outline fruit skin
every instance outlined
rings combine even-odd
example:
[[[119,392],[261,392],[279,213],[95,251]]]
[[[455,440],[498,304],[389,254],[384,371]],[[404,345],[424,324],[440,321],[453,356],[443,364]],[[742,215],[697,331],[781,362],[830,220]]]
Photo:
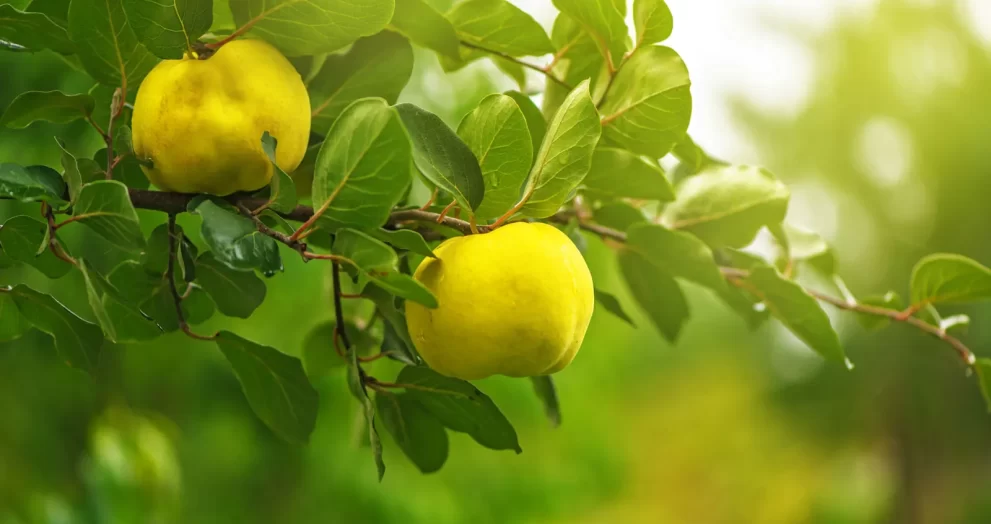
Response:
[[[261,147],[261,137],[266,130],[277,139],[276,163],[289,173],[301,163],[308,143],[310,126],[310,106],[308,94],[299,74],[275,48],[260,40],[241,39],[227,43],[207,60],[186,59],[161,61],[144,79],[137,94],[132,119],[133,147],[137,158],[151,161],[153,168],[142,166],[150,181],[160,189],[188,193],[208,193],[222,196],[238,191],[255,190],[267,185],[273,173],[272,165]]]
[[[513,223],[492,232],[449,239],[434,250],[438,258],[426,258],[413,275],[436,295],[440,307],[432,310],[411,301],[406,302],[407,327],[416,348],[428,365],[441,374],[467,380],[481,379],[496,374],[520,377],[551,374],[563,369],[572,361],[581,345],[593,311],[594,297],[592,278],[581,254],[568,237],[552,226],[541,223]]]

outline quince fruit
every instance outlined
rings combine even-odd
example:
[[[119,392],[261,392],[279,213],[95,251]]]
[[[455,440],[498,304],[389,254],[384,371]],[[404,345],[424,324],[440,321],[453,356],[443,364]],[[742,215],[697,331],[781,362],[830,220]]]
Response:
[[[310,105],[307,90],[299,74],[285,57],[272,46],[260,40],[241,39],[226,43],[215,54],[203,60],[187,57],[180,60],[163,60],[151,71],[141,84],[134,104],[132,131],[134,151],[150,181],[160,189],[188,193],[208,193],[221,196],[235,192],[256,190],[266,185],[273,174],[273,168],[261,145],[261,137],[266,130],[277,139],[276,162],[285,172],[292,172],[303,158],[308,143],[310,127]]]

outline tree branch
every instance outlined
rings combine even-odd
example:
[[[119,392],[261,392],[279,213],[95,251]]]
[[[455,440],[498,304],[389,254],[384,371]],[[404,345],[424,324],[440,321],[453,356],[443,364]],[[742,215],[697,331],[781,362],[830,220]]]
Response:
[[[168,241],[169,249],[167,267],[165,278],[167,279],[168,284],[175,308],[178,324],[181,330],[189,337],[199,340],[209,341],[215,339],[217,335],[209,336],[200,335],[193,332],[186,321],[182,309],[181,305],[183,298],[178,291],[175,282],[175,263],[178,256],[178,234],[176,230],[176,218],[175,214],[169,214],[168,221]]]
[[[335,333],[339,338],[344,346],[346,352],[351,350],[350,342],[345,327],[342,301],[341,299],[342,295],[340,277],[340,263],[335,260],[332,264],[333,298],[336,322],[335,329]]]

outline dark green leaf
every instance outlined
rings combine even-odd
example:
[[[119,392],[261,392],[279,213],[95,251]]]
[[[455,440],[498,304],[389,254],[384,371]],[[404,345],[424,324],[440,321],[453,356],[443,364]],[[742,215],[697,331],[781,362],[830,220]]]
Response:
[[[68,16],[69,0],[31,0],[23,11],[42,13],[46,15],[60,25],[64,26]]]
[[[518,91],[506,91],[504,94],[511,97],[516,102],[526,121],[531,140],[532,147],[532,151],[538,151],[542,142],[546,132],[547,124],[540,110],[529,97]]]
[[[672,276],[686,279],[707,287],[718,292],[725,287],[725,281],[713,257],[712,252],[706,244],[691,234],[668,230],[658,225],[644,223],[634,225],[629,228],[626,247],[637,252],[661,271],[667,272]]]
[[[0,125],[12,128],[24,128],[36,121],[45,121],[57,123],[65,123],[89,116],[93,111],[95,103],[91,95],[81,94],[68,95],[59,91],[28,91],[20,94],[12,101],[0,119]]]
[[[17,339],[30,329],[30,324],[18,310],[12,294],[5,290],[8,288],[0,288],[0,342],[5,342]]]
[[[394,230],[377,229],[369,232],[372,236],[397,248],[428,257],[436,258],[432,250],[422,236],[416,231],[404,229]]]
[[[666,207],[663,217],[664,223],[669,227],[694,234],[713,247],[741,247],[750,243],[762,226],[781,222],[785,215],[789,199],[789,189],[764,169],[748,167],[711,166],[701,173],[683,180],[677,187],[677,200]]]
[[[913,270],[911,280],[911,301],[913,305],[948,303],[963,303],[991,299],[991,270],[975,260],[956,254],[932,254],[920,260]]]
[[[428,368],[407,366],[398,374],[397,383],[408,385],[406,393],[416,400],[445,426],[455,431],[466,433],[483,446],[494,450],[511,449],[518,453],[522,452],[515,430],[491,399],[467,381],[443,376]]]
[[[404,453],[422,473],[431,473],[439,470],[447,459],[448,451],[448,437],[442,424],[420,405],[414,397],[408,394],[397,394],[378,392],[376,396],[377,410],[384,426]]]
[[[317,158],[312,189],[313,206],[325,211],[323,216],[337,223],[366,228],[376,228],[385,223],[391,210],[401,199],[411,181],[409,140],[395,110],[382,99],[363,99],[351,104],[334,124]]]
[[[314,428],[318,407],[318,394],[308,381],[300,361],[270,347],[257,344],[228,331],[221,331],[216,338],[217,345],[231,364],[251,407],[262,421],[278,435],[291,442],[305,444]]]
[[[365,0],[358,2],[351,0],[230,0],[230,7],[237,25],[241,27],[251,23],[249,34],[263,38],[277,46],[288,56],[310,55],[335,51],[364,36],[372,35],[381,31],[392,18],[395,5],[394,0]]]
[[[120,181],[130,188],[137,189],[149,189],[150,183],[142,169],[138,159],[132,154],[124,154],[114,168],[112,174],[112,179]],[[102,177],[105,175],[107,163],[107,153],[106,148],[102,148],[92,155],[97,168],[96,172]]]
[[[196,261],[196,281],[211,297],[222,314],[229,316],[241,318],[247,318],[263,303],[266,293],[266,284],[251,271],[234,270],[216,260],[211,252],[204,252]]]
[[[826,359],[844,362],[845,356],[837,335],[830,322],[829,318],[816,300],[797,284],[781,277],[773,268],[758,267],[751,270],[749,275],[745,280],[745,289],[755,295],[766,305],[767,309],[798,337]]]
[[[461,121],[457,132],[478,159],[485,185],[484,197],[475,215],[480,219],[497,218],[510,209],[519,199],[520,191],[532,164],[532,145],[525,117],[514,99],[506,95],[494,94],[483,99],[478,106]]]
[[[50,49],[63,54],[70,54],[74,52],[74,47],[70,41],[63,23],[41,13],[20,11],[10,4],[1,4],[0,9],[0,40],[13,43],[23,47],[30,51]]]
[[[12,260],[29,264],[49,278],[56,279],[66,274],[73,267],[68,263],[58,258],[50,250],[45,249],[38,253],[45,245],[46,233],[48,229],[47,225],[29,216],[19,215],[9,218],[0,229],[0,244],[3,248],[4,253]]]
[[[460,45],[458,36],[452,23],[427,3],[422,0],[403,0],[398,2],[390,25],[419,45],[454,59],[460,59]]]
[[[593,38],[597,42],[600,53],[604,56],[610,55],[614,65],[618,65],[627,49],[628,31],[624,20],[625,16],[625,2],[616,2],[612,0],[553,0],[554,5],[562,12],[580,24]]]
[[[167,269],[169,254],[169,233],[167,224],[161,224],[154,229],[148,239],[145,248],[140,257],[140,261],[145,270],[150,274],[155,275],[163,275]],[[176,230],[177,234],[182,234],[181,226],[176,225]]]
[[[213,0],[166,0],[165,2],[153,0],[123,0],[127,19],[140,41],[147,49],[160,58],[171,59],[181,58],[185,51],[191,51],[198,37],[208,31],[213,22]]]
[[[232,211],[223,208],[210,200],[204,200],[194,211],[203,217],[202,231],[203,239],[212,250],[216,259],[234,270],[251,270],[257,268],[266,276],[271,276],[283,269],[277,242],[272,238],[264,235],[258,231],[253,221]]]
[[[680,56],[668,47],[649,46],[637,50],[616,75],[606,99],[601,108],[604,137],[636,153],[658,159],[669,152],[686,134],[692,110],[692,103],[688,71]]]
[[[0,197],[13,199],[25,202],[45,201],[56,207],[61,207],[66,203],[63,199],[66,193],[66,186],[57,172],[45,166],[34,166],[24,167],[9,163],[2,163],[0,167]]]
[[[125,1],[130,2],[136,0],[72,0],[68,11],[69,35],[76,48],[76,52],[86,71],[100,83],[113,87],[122,86],[129,92],[135,92],[142,79],[158,63],[158,58],[152,54],[139,42],[134,30],[129,23],[123,5]]]
[[[634,250],[622,250],[619,255],[619,265],[628,288],[636,301],[665,339],[672,343],[676,341],[683,325],[689,317],[689,308],[685,297],[676,281],[666,272],[658,268],[658,266]]]
[[[127,187],[123,183],[113,180],[102,180],[85,184],[80,191],[74,206],[74,220],[85,225],[104,238],[121,249],[137,251],[143,248],[145,243],[137,214],[130,200]]]
[[[545,413],[552,426],[556,427],[560,426],[562,420],[558,396],[554,382],[551,376],[545,375],[543,376],[535,376],[530,378],[536,394],[543,404]]]
[[[505,0],[468,0],[456,4],[446,15],[454,26],[461,40],[512,56],[538,56],[554,52],[551,42],[541,26],[529,15]]]
[[[66,308],[52,297],[36,291],[23,285],[18,285],[12,289],[11,294],[20,312],[26,320],[38,329],[52,336],[55,342],[55,346],[60,356],[68,365],[92,372],[96,368],[103,340],[103,336],[99,327],[81,319]]]
[[[364,97],[380,97],[393,105],[412,74],[413,64],[413,50],[407,39],[393,32],[385,31],[374,36],[358,40],[346,54],[328,56],[321,70],[308,84],[312,109],[312,130],[320,134],[326,134],[338,117],[353,102]]]
[[[276,162],[277,139],[265,131],[261,139],[262,147],[272,164],[273,170],[273,175],[270,182],[268,202],[271,209],[283,213],[288,213],[295,209],[297,202],[297,195],[294,182]]]
[[[378,432],[375,425],[375,405],[368,396],[363,380],[363,373],[357,361],[357,352],[350,352],[348,356],[348,385],[353,395],[361,404],[368,430],[369,438],[377,470],[379,481],[384,477],[385,465],[382,456],[382,447]]]
[[[632,225],[647,222],[647,218],[642,211],[628,204],[621,202],[613,202],[605,205],[594,212],[594,220],[601,225],[624,232],[629,229]]]
[[[472,151],[439,117],[412,104],[401,104],[396,107],[413,144],[413,158],[421,173],[434,184],[452,194],[464,210],[476,210],[484,198],[485,184],[479,163]]]
[[[108,339],[114,342],[135,342],[151,340],[161,335],[163,331],[158,325],[140,313],[138,309],[127,303],[113,286],[102,276],[88,266],[85,260],[79,260],[79,267],[84,279],[88,300],[98,323]]]
[[[651,45],[663,41],[669,37],[673,29],[673,17],[670,10],[664,0],[634,0],[633,7],[633,15],[637,38],[636,47]]]
[[[596,302],[604,308],[608,312],[632,326],[636,328],[636,325],[632,318],[627,315],[618,299],[610,293],[595,289],[594,294]]]
[[[974,365],[974,369],[976,370],[982,394],[986,402],[989,413],[991,413],[991,359],[985,358],[979,358]]]
[[[567,97],[548,126],[547,131],[524,189],[524,198],[528,199],[521,211],[524,215],[535,218],[543,218],[554,214],[586,176],[591,165],[593,152],[601,132],[598,113],[589,93],[589,82],[582,82]]]
[[[597,147],[593,155],[591,167],[583,183],[585,187],[599,195],[611,198],[628,198],[648,200],[671,201],[675,198],[674,191],[661,169],[655,162],[649,161],[626,150],[609,147]]]

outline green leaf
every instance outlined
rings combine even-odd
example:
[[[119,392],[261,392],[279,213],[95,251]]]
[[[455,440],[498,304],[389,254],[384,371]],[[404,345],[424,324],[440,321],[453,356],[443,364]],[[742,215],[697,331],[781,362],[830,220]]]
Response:
[[[432,250],[422,236],[416,231],[404,229],[396,230],[376,229],[369,232],[370,235],[381,241],[389,244],[397,248],[401,249],[427,257],[436,258]]]
[[[629,198],[667,202],[675,199],[674,191],[661,169],[657,164],[626,150],[609,147],[599,147],[594,150],[591,167],[583,183],[587,189],[608,198]]]
[[[624,310],[618,299],[613,295],[607,292],[596,289],[594,289],[595,302],[602,306],[606,311],[634,327],[636,327],[636,323],[634,321]]]
[[[830,322],[829,318],[816,300],[797,284],[781,277],[772,267],[756,267],[750,271],[749,276],[744,281],[746,290],[758,297],[766,306],[769,311],[800,339],[825,358],[834,361],[845,362],[845,356],[837,335]]]
[[[375,399],[378,413],[386,430],[392,435],[395,442],[409,459],[423,473],[430,473],[440,470],[447,458],[449,445],[446,431],[439,421],[421,406],[414,397],[408,394],[397,394],[378,392]]]
[[[346,46],[361,37],[372,35],[381,31],[392,18],[395,4],[393,0],[230,0],[231,10],[238,27],[253,24],[247,34],[263,38],[278,47],[286,56],[298,56],[332,52]]]
[[[137,0],[71,0],[68,15],[69,35],[76,48],[76,52],[86,72],[99,82],[112,87],[122,86],[126,92],[135,92],[142,79],[156,64],[159,60],[141,44],[124,11],[123,3]]]
[[[323,216],[341,224],[367,228],[377,228],[386,222],[392,209],[401,199],[411,181],[409,140],[395,110],[382,99],[362,99],[351,104],[334,124],[317,157],[312,188],[313,204]]]
[[[9,3],[0,5],[0,40],[16,44],[25,48],[29,51],[48,49],[64,54],[70,54],[75,51],[74,47],[67,34],[63,23],[41,13],[20,11]]]
[[[66,149],[65,144],[59,139],[55,139],[61,150],[61,164],[63,168],[64,187],[65,187],[71,202],[75,202],[82,187],[83,182],[81,172],[78,161],[75,156]]]
[[[522,56],[539,56],[554,52],[550,40],[544,30],[531,16],[505,0],[468,0],[456,4],[446,15],[454,26],[461,40],[515,57]]]
[[[647,222],[647,218],[642,211],[628,204],[621,202],[612,202],[603,206],[594,212],[594,220],[601,225],[614,229],[625,232],[632,226],[636,224]]]
[[[213,0],[124,0],[123,4],[128,21],[142,44],[152,53],[161,58],[168,59],[177,59],[182,57],[184,52],[193,50],[197,38],[209,30],[213,22]]]
[[[536,394],[541,401],[543,405],[545,413],[552,426],[556,427],[560,426],[562,419],[557,391],[552,377],[548,375],[536,376],[530,378]]]
[[[216,260],[211,252],[204,252],[196,261],[196,281],[212,298],[220,312],[225,315],[240,318],[248,318],[264,301],[266,294],[266,287],[264,282],[251,271],[234,270]]]
[[[975,260],[956,254],[932,254],[919,261],[913,270],[911,280],[911,301],[913,305],[963,303],[991,299],[991,270]]]
[[[485,184],[479,163],[472,151],[439,117],[412,104],[399,104],[396,108],[409,135],[413,145],[413,158],[421,173],[434,184],[452,195],[465,210],[477,210],[484,197]]]
[[[636,47],[640,47],[657,43],[666,39],[671,35],[673,28],[673,17],[669,8],[664,0],[634,0],[633,7],[633,15],[637,38]]]
[[[0,342],[7,342],[21,337],[24,333],[30,329],[30,325],[26,318],[23,317],[18,310],[13,296],[4,288],[0,288]]]
[[[762,168],[723,166],[713,166],[694,176],[685,179],[676,187],[677,199],[666,207],[663,217],[663,223],[670,228],[692,233],[713,247],[744,247],[752,241],[761,227],[782,222],[785,215],[790,195],[787,187]]]
[[[390,26],[396,29],[418,45],[435,51],[441,54],[454,59],[460,59],[460,44],[458,36],[452,23],[427,3],[422,0],[403,0],[396,3],[395,10]]]
[[[638,304],[665,339],[672,343],[677,341],[681,328],[690,315],[687,301],[678,284],[667,272],[659,269],[658,265],[637,252],[632,250],[621,250],[618,258],[621,271],[628,288]]]
[[[791,260],[806,262],[826,275],[831,275],[835,273],[836,263],[835,255],[825,239],[817,233],[784,223],[782,228],[788,244]]]
[[[258,269],[266,276],[271,276],[283,269],[276,240],[259,232],[255,224],[251,219],[219,206],[211,200],[205,200],[193,211],[202,216],[202,237],[213,252],[216,259],[231,268],[237,270],[247,270]]]
[[[415,301],[431,308],[437,308],[437,302],[433,294],[417,281],[409,276],[397,272],[396,268],[398,260],[396,253],[387,245],[365,233],[351,229],[343,229],[336,234],[332,252],[348,259],[352,265],[378,286],[387,291],[400,297]]]
[[[102,180],[85,184],[80,191],[74,205],[74,220],[85,225],[104,238],[121,249],[137,251],[143,248],[145,243],[137,214],[130,200],[127,187],[122,182],[111,180]]]
[[[551,38],[556,50],[555,56],[560,56],[557,65],[550,71],[569,85],[575,85],[585,79],[591,79],[590,91],[594,92],[600,80],[608,79],[608,68],[603,56],[599,52],[596,41],[574,20],[565,14],[560,12],[554,23]],[[549,82],[546,87],[543,100],[544,116],[551,118],[567,95],[567,90],[556,82]]]
[[[396,298],[390,293],[374,284],[366,285],[361,295],[374,303],[379,314],[383,317],[385,326],[383,340],[381,348],[383,352],[388,352],[393,359],[412,365],[417,365],[421,364],[421,359],[417,353],[409,335],[405,316],[396,306]]]
[[[890,291],[882,296],[871,296],[858,299],[858,303],[864,305],[888,309],[896,311],[902,311],[906,308],[901,298],[895,291]],[[862,313],[858,313],[857,317],[863,327],[870,330],[874,330],[879,329],[888,325],[891,320],[887,317]]]
[[[57,123],[67,123],[82,118],[86,118],[94,111],[95,103],[91,95],[81,94],[68,95],[59,91],[29,91],[20,94],[12,101],[0,119],[0,126],[5,126],[11,128],[24,128],[37,121],[45,121]]]
[[[587,81],[582,83],[569,94],[549,125],[524,190],[526,202],[520,213],[533,218],[544,218],[554,214],[586,176],[590,168],[594,149],[599,139],[601,131],[598,113],[588,91],[589,85]]]
[[[312,114],[312,128],[315,133],[326,134],[337,119],[347,107],[357,100],[367,97],[377,97],[385,99],[389,104],[394,104],[411,76],[413,68],[413,50],[407,39],[393,32],[384,31],[374,36],[357,40],[346,54],[328,56],[321,70],[308,84]]]
[[[169,232],[167,224],[159,224],[152,232],[147,241],[144,249],[140,257],[140,263],[149,274],[154,275],[163,275],[167,269],[169,254]],[[176,230],[177,234],[182,234],[182,227],[177,225]]]
[[[57,172],[45,166],[32,166],[24,167],[9,163],[1,163],[0,168],[0,197],[13,199],[23,202],[45,201],[56,207],[63,207],[66,203],[63,199],[67,191],[65,183]]]
[[[140,313],[138,309],[125,302],[114,287],[102,276],[90,267],[85,260],[79,260],[79,268],[83,276],[89,302],[98,323],[109,340],[120,343],[146,341],[156,338],[162,334],[163,330],[156,324]]]
[[[273,166],[273,175],[270,183],[268,200],[270,208],[281,213],[288,213],[294,210],[297,204],[297,194],[294,182],[288,174],[277,165],[276,158],[277,139],[265,131],[261,139],[262,147]]]
[[[114,126],[113,146],[114,150],[118,155],[122,155],[133,152],[133,138],[131,128],[125,125]]]
[[[496,67],[516,82],[517,86],[521,89],[526,89],[527,85],[526,69],[519,63],[502,57],[498,55],[492,55],[488,57]]]
[[[625,2],[616,2],[612,0],[553,0],[553,4],[563,13],[576,21],[592,36],[603,56],[611,56],[612,62],[618,66],[627,48],[628,32],[625,22]]]
[[[300,361],[273,348],[252,342],[228,331],[221,331],[216,338],[217,346],[231,364],[251,407],[259,418],[278,435],[288,441],[300,444],[306,444],[314,428],[318,409],[318,394],[308,381]]]
[[[636,153],[653,158],[659,158],[670,152],[685,135],[692,112],[692,102],[688,71],[680,56],[669,47],[649,46],[637,50],[616,75],[611,87],[601,108],[604,137]]]
[[[725,281],[713,257],[713,253],[706,244],[691,234],[669,230],[655,224],[643,223],[630,226],[626,248],[636,251],[657,267],[658,270],[667,272],[672,276],[689,280],[719,292],[726,286]]]
[[[531,167],[533,151],[532,144],[525,117],[514,99],[506,95],[494,94],[483,99],[478,106],[461,121],[457,132],[474,154],[480,166],[485,188],[483,201],[476,211],[476,216],[480,219],[497,218],[510,209],[518,201],[521,188]]]
[[[348,356],[348,386],[353,396],[358,400],[362,407],[365,420],[367,425],[369,438],[377,470],[379,481],[384,477],[385,465],[382,458],[382,447],[378,432],[375,425],[375,405],[368,396],[363,380],[364,374],[357,361],[357,352],[351,351]]]
[[[67,365],[92,372],[96,368],[103,340],[103,336],[99,327],[83,320],[67,309],[51,296],[41,293],[23,285],[14,286],[10,293],[22,316],[35,327],[53,337],[56,349]]]
[[[406,388],[407,394],[420,403],[424,409],[438,419],[444,426],[455,431],[466,433],[483,446],[494,450],[512,449],[518,453],[522,452],[515,430],[491,399],[467,381],[444,376],[426,367],[407,366],[401,370],[397,379],[397,383],[411,386]]]
[[[345,365],[347,361],[339,355],[334,345],[336,323],[333,319],[317,325],[311,329],[304,340],[302,352],[302,361],[308,377],[312,380],[316,380],[325,376],[334,368]],[[379,342],[366,330],[359,329],[353,322],[345,321],[345,327],[351,348],[360,355],[370,354]]]
[[[436,297],[425,287],[418,281],[408,275],[396,272],[391,272],[383,275],[376,275],[370,276],[376,285],[399,297],[416,302],[430,308],[435,308],[439,306]]]
[[[991,359],[985,358],[979,358],[974,365],[978,378],[981,391],[987,405],[987,409],[991,414]]]
[[[59,259],[48,248],[38,253],[46,244],[45,240],[48,226],[32,217],[24,215],[19,215],[7,219],[0,229],[0,245],[5,253],[10,259],[30,265],[51,279],[56,279],[66,274],[73,267],[68,263]]]
[[[64,26],[67,19],[69,4],[69,0],[31,0],[23,11],[32,12],[43,13],[60,25]]]
[[[130,260],[122,263],[112,270],[107,277],[108,281],[120,294],[123,299],[132,304],[140,304],[140,311],[150,317],[166,332],[173,332],[179,329],[178,319],[172,294],[168,283],[163,274],[151,274],[136,261]],[[215,311],[214,304],[203,290],[194,287],[188,297],[182,300],[181,306],[185,320],[191,325],[202,323],[212,317]],[[184,290],[178,287],[180,293]]]
[[[547,124],[540,110],[530,98],[524,94],[518,91],[507,91],[502,94],[512,97],[524,116],[531,140],[532,147],[532,151],[538,151],[546,132]]]

